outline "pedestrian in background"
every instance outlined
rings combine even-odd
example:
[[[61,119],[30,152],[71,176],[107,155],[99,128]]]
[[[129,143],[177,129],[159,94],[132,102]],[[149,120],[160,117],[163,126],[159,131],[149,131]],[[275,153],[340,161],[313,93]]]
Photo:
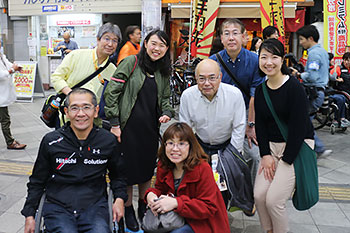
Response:
[[[260,73],[267,75],[266,88],[278,118],[288,126],[288,140],[285,141],[271,112],[265,100],[261,84],[257,87],[255,97],[256,130],[261,159],[254,189],[254,197],[261,225],[269,233],[287,233],[289,229],[286,205],[286,201],[290,198],[295,186],[295,175],[293,163],[299,152],[302,144],[304,140],[312,148],[314,147],[313,132],[313,127],[308,114],[307,98],[304,90],[297,79],[288,76],[288,69],[283,62],[284,56],[284,47],[282,43],[276,39],[268,39],[263,42],[260,48],[259,57],[259,63]]]
[[[251,51],[257,54],[259,53],[259,49],[262,42],[263,41],[261,37],[254,37],[252,40],[250,51]]]
[[[125,35],[128,40],[125,44],[121,49],[119,53],[117,64],[117,65],[126,57],[131,55],[135,55],[139,53],[140,49],[141,30],[140,30],[139,26],[133,25],[131,25],[126,28],[126,30]]]
[[[162,214],[173,210],[181,216],[185,218],[186,224],[181,228],[171,231],[171,233],[195,233],[193,232],[229,233],[230,229],[225,205],[219,190],[213,176],[212,170],[208,162],[208,157],[203,150],[197,141],[190,127],[185,123],[175,123],[168,127],[164,133],[161,145],[158,154],[159,161],[157,168],[157,174],[155,188],[148,189],[145,196],[148,204],[155,215]],[[159,198],[160,200],[154,201]]]
[[[0,52],[0,60],[1,58],[0,67],[0,91],[1,95],[0,100],[0,119],[2,132],[4,136],[7,145],[7,149],[23,149],[27,146],[18,142],[12,135],[10,128],[11,123],[10,116],[8,110],[8,106],[13,103],[16,99],[16,94],[12,76],[13,73],[22,69],[22,67],[14,63],[9,62],[5,55]],[[1,48],[1,41],[0,46]]]
[[[277,28],[274,26],[268,25],[270,26],[265,27],[263,30],[263,38],[264,40],[272,38],[278,39],[280,35],[279,34],[278,28]]]
[[[70,32],[66,31],[65,33],[64,31],[63,38],[64,40],[58,43],[56,47],[54,48],[54,52],[61,51],[61,59],[65,59],[63,58],[72,51],[78,49],[80,49],[79,48],[76,42],[71,40],[70,39]]]
[[[169,99],[170,95],[169,77],[171,64],[169,51],[170,41],[168,36],[164,31],[156,30],[149,33],[146,37],[140,52],[137,56],[131,56],[127,57],[121,62],[106,88],[104,96],[106,101],[105,112],[107,117],[112,125],[111,132],[117,136],[118,140],[122,144],[122,148],[126,161],[128,185],[128,200],[125,204],[125,214],[126,224],[129,229],[136,232],[139,228],[132,205],[133,189],[133,185],[138,184],[139,193],[138,210],[138,217],[142,220],[146,207],[143,198],[146,190],[150,187],[151,181],[156,163],[156,156],[158,148],[159,138],[159,123],[165,123],[169,121],[173,114]]]

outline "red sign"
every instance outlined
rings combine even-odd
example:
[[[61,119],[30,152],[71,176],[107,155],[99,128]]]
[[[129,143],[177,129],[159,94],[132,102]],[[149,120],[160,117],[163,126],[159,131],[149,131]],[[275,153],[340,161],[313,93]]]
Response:
[[[59,20],[61,21],[57,21],[56,24],[60,26],[63,25],[61,26],[68,25],[90,25],[91,23],[91,21],[89,20],[69,20],[63,21],[65,20]]]

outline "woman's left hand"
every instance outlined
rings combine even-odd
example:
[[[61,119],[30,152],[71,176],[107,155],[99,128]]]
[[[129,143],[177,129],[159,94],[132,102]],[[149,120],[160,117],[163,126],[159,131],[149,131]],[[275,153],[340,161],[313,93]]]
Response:
[[[160,123],[167,123],[170,119],[170,117],[166,115],[164,115],[160,117],[159,120]]]
[[[171,197],[163,195],[160,196],[161,199],[155,202],[150,206],[153,213],[157,212],[158,214],[162,214],[170,211],[177,208],[178,206],[178,204],[176,198]]]

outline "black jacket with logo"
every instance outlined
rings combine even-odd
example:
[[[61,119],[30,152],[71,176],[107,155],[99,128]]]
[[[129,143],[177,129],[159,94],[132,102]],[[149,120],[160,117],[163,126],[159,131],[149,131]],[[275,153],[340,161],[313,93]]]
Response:
[[[113,191],[114,198],[121,198],[125,201],[127,200],[126,185],[126,179],[124,175],[122,158],[119,146],[115,136],[109,132],[103,129],[94,126],[90,133],[85,141],[79,141],[69,125],[66,125],[60,129],[46,134],[42,140],[32,174],[29,178],[28,189],[28,195],[23,210],[20,212],[25,216],[34,216],[42,195],[46,191],[46,197],[48,202],[59,204],[64,207],[69,211],[77,211],[77,213],[86,209],[101,199],[107,197],[107,191],[106,174],[108,168],[108,174],[110,181],[110,186]]]

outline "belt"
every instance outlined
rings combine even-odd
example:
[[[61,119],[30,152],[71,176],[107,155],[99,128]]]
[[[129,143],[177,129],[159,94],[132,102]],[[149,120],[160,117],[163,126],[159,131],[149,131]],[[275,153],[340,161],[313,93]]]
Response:
[[[225,148],[230,142],[231,138],[224,142],[224,143],[216,145],[211,145],[208,143],[203,142],[198,136],[196,133],[195,135],[198,141],[201,146],[210,150],[221,150]]]
[[[325,91],[325,89],[321,87],[316,87],[316,90],[319,91]]]

